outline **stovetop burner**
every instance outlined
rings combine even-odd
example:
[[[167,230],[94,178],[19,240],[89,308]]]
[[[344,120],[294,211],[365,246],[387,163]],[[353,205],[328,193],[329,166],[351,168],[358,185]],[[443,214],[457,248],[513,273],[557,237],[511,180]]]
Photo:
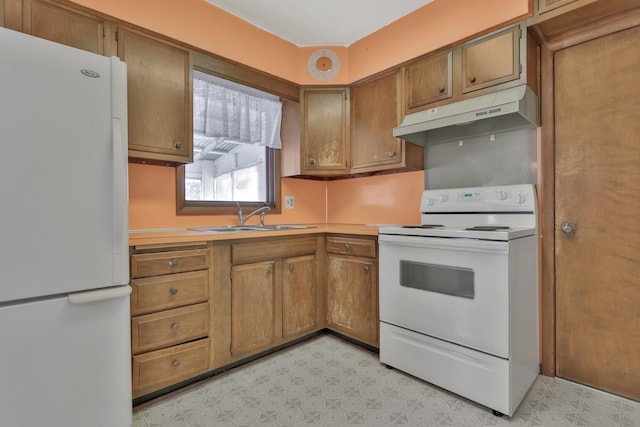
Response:
[[[444,225],[434,224],[422,224],[420,225],[403,225],[402,228],[416,228],[423,229],[440,228],[444,227]]]
[[[464,229],[466,230],[479,231],[490,231],[507,230],[511,228],[507,226],[482,225],[484,226],[475,226],[467,228]]]

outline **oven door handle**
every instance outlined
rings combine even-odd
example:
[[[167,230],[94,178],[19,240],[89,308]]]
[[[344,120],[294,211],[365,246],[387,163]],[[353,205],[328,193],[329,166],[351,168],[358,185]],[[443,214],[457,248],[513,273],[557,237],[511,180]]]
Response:
[[[427,248],[478,252],[503,253],[508,253],[508,242],[458,238],[441,238],[414,236],[392,235],[381,235],[378,236],[379,245],[384,245],[409,246],[419,248]]]

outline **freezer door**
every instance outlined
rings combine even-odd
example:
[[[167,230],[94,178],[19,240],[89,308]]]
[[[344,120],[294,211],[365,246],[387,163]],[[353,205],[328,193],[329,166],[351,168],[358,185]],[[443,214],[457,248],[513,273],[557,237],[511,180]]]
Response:
[[[118,61],[12,31],[0,27],[0,54],[3,64],[0,70],[0,128],[2,134],[2,165],[0,169],[0,198],[3,202],[0,211],[0,302],[116,285],[128,282],[127,244],[126,105],[114,106],[112,102],[126,103],[126,82],[116,83],[123,75],[124,64]],[[119,93],[114,95],[111,88],[118,88]]]
[[[63,297],[22,304],[0,306],[0,324],[4,325],[1,333],[2,347],[0,354],[0,376],[2,383],[0,390],[0,425],[16,427],[46,426],[51,427],[130,427],[132,418],[129,310],[129,285],[109,289],[83,293],[67,298]]]

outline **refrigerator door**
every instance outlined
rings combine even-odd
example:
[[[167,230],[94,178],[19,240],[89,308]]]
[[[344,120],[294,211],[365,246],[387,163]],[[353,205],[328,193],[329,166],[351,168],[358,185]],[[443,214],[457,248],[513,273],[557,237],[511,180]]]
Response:
[[[2,166],[0,170],[0,197],[4,204],[0,212],[0,303],[28,298],[124,284],[128,282],[126,160],[126,66],[116,59],[104,57],[12,31],[0,27],[0,54],[3,64],[0,70],[0,127],[2,142]]]
[[[129,304],[130,287],[127,285],[51,299],[12,305],[0,305],[0,322],[3,326],[0,371],[0,424],[15,427],[47,426],[52,427],[127,427],[132,424],[131,387]]]

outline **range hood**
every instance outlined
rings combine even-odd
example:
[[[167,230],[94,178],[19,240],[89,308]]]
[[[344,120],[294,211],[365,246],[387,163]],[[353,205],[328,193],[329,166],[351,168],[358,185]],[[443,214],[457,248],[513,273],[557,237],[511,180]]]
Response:
[[[392,131],[394,136],[416,144],[423,145],[438,143],[480,135],[525,127],[535,127],[538,123],[538,98],[525,84],[493,93],[406,115],[402,123]]]

